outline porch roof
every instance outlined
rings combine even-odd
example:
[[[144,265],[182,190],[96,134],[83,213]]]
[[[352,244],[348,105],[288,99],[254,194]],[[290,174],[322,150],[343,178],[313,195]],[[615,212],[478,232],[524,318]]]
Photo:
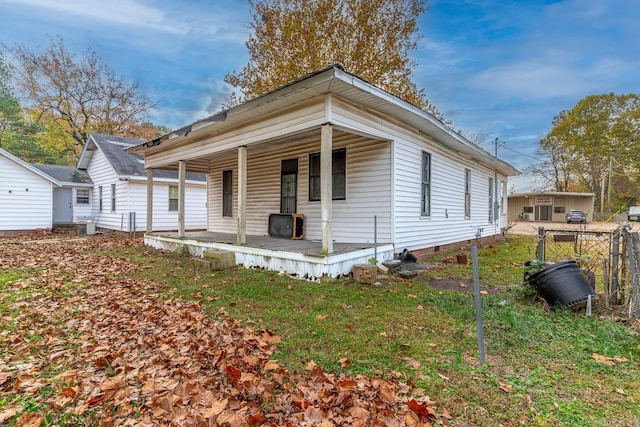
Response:
[[[333,66],[316,72],[254,99],[196,122],[155,139],[127,149],[128,152],[141,154],[154,153],[205,140],[247,123],[253,122],[261,117],[328,94],[332,94],[368,109],[373,110],[400,121],[414,130],[417,134],[427,136],[451,150],[498,170],[502,174],[510,176],[520,174],[512,165],[495,157],[485,150],[452,130],[430,114],[407,102],[345,71],[340,66]],[[300,130],[282,129],[282,137],[298,136],[310,132],[319,132],[318,128]],[[189,170],[198,170],[198,166],[190,163],[186,158]],[[242,146],[243,142],[239,140],[237,145]],[[330,111],[327,118],[330,123]],[[168,164],[161,167],[173,166]]]

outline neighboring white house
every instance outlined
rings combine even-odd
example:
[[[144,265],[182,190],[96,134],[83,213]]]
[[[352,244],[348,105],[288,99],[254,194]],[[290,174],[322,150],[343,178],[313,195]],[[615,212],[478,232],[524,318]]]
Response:
[[[78,162],[77,168],[87,173],[93,182],[90,217],[97,227],[128,232],[133,231],[144,231],[146,222],[147,198],[147,177],[142,156],[126,152],[122,150],[144,142],[140,140],[94,133],[90,134]],[[153,192],[153,230],[178,230],[178,198],[177,171],[157,170],[154,175]],[[207,225],[206,196],[206,176],[202,173],[188,173],[186,180],[186,190],[185,197],[186,211],[185,220],[186,228],[192,230],[205,229]]]
[[[91,204],[92,200],[91,196],[93,184],[89,176],[84,172],[72,167],[53,165],[32,164],[31,165],[58,182],[60,186],[53,189],[53,226],[65,225],[78,223],[90,219],[92,209]]]
[[[44,173],[32,165],[0,148],[0,231],[12,231],[33,230],[41,228],[50,230],[53,226],[53,193],[55,188],[61,188],[62,184],[52,177]]]
[[[501,234],[507,225],[506,177],[519,174],[517,170],[452,130],[428,113],[337,67],[333,65],[259,97],[129,150],[144,155],[147,168],[184,168],[188,171],[206,173],[208,182],[208,231],[238,234],[236,251],[241,251],[247,236],[268,236],[270,214],[304,214],[304,240],[322,240],[322,254],[331,255],[341,243],[391,243],[396,250],[436,250],[443,246]]]

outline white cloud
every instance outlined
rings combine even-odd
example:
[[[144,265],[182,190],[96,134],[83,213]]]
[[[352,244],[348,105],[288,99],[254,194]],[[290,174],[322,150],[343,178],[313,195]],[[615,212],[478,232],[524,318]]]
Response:
[[[146,6],[134,0],[111,0],[107,1],[89,0],[0,0],[0,3],[12,3],[22,6],[48,9],[57,12],[81,17],[92,20],[103,21],[113,24],[148,29],[152,29],[170,33],[183,34],[188,31],[188,27],[171,22],[163,11],[157,8]]]
[[[623,63],[612,59],[589,65],[584,65],[577,63],[569,63],[558,60],[531,59],[525,58],[518,61],[499,64],[483,71],[471,78],[470,83],[478,89],[489,91],[496,95],[509,98],[525,98],[531,100],[568,96],[585,96],[593,92],[606,91],[607,81],[614,75],[624,71]]]

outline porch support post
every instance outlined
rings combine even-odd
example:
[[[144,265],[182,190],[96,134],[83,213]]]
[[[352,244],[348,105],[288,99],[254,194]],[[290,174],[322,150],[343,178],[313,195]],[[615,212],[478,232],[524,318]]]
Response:
[[[182,238],[185,236],[185,191],[186,169],[186,163],[184,160],[180,160],[178,166],[179,166],[178,173],[178,236]]]
[[[332,220],[332,125],[327,123],[321,126],[321,142],[320,165],[321,204],[322,238],[322,254],[327,255],[333,253]]]
[[[146,187],[147,195],[146,218],[146,233],[152,233],[153,215],[153,168],[147,168],[147,189]]]
[[[237,244],[242,245],[246,244],[246,206],[247,184],[247,149],[244,145],[238,148],[238,208],[237,231]]]

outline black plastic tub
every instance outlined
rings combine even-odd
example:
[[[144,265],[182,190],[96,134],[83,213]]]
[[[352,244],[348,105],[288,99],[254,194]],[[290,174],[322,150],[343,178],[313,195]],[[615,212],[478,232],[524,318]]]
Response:
[[[547,301],[547,303],[553,307],[564,307],[573,309],[577,309],[585,306],[590,294],[594,300],[598,296],[588,283],[582,273],[577,263],[572,260],[565,260],[545,267],[539,271],[528,276],[527,282],[535,288],[539,295]]]

